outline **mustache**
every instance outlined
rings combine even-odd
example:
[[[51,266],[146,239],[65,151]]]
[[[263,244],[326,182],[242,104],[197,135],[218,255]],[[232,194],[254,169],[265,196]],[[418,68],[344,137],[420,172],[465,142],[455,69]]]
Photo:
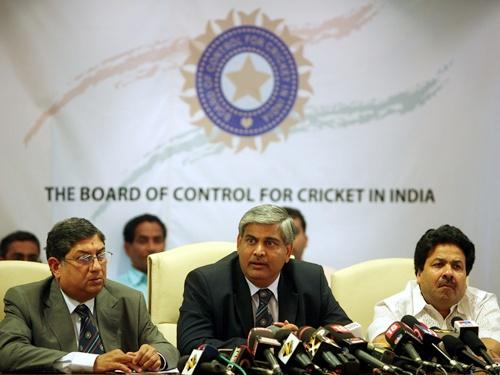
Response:
[[[438,285],[438,287],[446,286],[449,287],[454,287],[456,286],[456,282],[453,278],[447,277],[443,277],[439,280]]]

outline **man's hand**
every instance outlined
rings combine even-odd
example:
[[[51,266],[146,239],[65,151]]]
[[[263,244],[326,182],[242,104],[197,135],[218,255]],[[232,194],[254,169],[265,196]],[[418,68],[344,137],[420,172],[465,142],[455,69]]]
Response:
[[[284,322],[274,322],[273,325],[284,329],[288,329],[292,331],[298,331],[298,327],[296,325],[285,320]]]
[[[161,359],[156,349],[148,344],[143,344],[137,352],[130,352],[126,353],[133,358],[132,363],[137,367],[143,370],[148,371],[158,371],[161,366]]]
[[[96,359],[94,363],[94,373],[103,373],[117,370],[122,371],[126,373],[130,373],[133,371],[141,371],[140,367],[133,364],[134,357],[130,355],[126,354],[120,349],[116,349],[109,352],[99,355]]]

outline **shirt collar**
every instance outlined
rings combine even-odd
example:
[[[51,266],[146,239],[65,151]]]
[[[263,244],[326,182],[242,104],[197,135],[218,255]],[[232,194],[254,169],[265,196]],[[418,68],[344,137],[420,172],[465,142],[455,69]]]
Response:
[[[73,313],[77,306],[81,304],[85,304],[94,315],[94,313],[95,297],[82,303],[70,297],[61,289],[60,289],[66,304],[70,313]]]
[[[129,279],[131,284],[135,286],[138,286],[143,284],[147,279],[147,275],[143,272],[133,267],[131,267],[129,271]]]
[[[270,290],[273,294],[276,300],[278,301],[278,285],[280,277],[279,273],[278,276],[269,286],[265,287]],[[250,295],[252,296],[256,293],[262,288],[256,286],[250,281],[245,277],[246,280],[250,290]]]
[[[426,310],[442,320],[444,325],[447,322],[451,322],[451,318],[457,316],[461,316],[463,317],[470,316],[470,308],[468,308],[467,298],[468,290],[467,288],[463,298],[455,305],[451,306],[450,311],[446,318],[442,318],[442,316],[433,305],[427,303],[422,295],[420,287],[416,281],[417,280],[411,280],[409,287],[411,288],[413,307],[412,315],[417,316],[421,315]]]

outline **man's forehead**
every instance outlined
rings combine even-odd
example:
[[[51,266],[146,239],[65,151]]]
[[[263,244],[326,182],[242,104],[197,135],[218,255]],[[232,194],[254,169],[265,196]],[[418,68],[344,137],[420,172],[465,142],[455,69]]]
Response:
[[[71,250],[90,249],[98,248],[102,248],[104,247],[104,243],[98,235],[97,234],[95,235],[78,241],[71,246]]]
[[[258,238],[272,238],[276,239],[283,240],[282,232],[279,224],[267,224],[253,223],[249,223],[244,229],[243,236],[252,236]]]
[[[431,259],[434,260],[448,260],[452,259],[457,260],[465,260],[465,255],[462,249],[457,246],[453,244],[443,244],[439,245],[430,250],[427,256],[427,260]]]

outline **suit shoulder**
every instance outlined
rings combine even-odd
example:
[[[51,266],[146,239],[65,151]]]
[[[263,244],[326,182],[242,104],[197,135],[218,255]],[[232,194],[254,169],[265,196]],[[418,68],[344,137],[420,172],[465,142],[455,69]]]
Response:
[[[292,271],[295,272],[299,273],[303,272],[314,273],[322,273],[323,269],[321,265],[314,263],[303,261],[290,260],[287,264],[286,267]]]
[[[19,285],[11,287],[7,292],[11,291],[11,292],[16,292],[25,295],[39,295],[49,287],[54,277],[50,276],[46,278],[38,281],[37,281]]]
[[[231,273],[231,271],[235,262],[238,262],[238,257],[237,252],[233,252],[214,263],[202,266],[195,269],[190,272],[191,275],[198,275],[208,279],[209,280],[218,280],[227,278]]]
[[[119,282],[108,279],[106,279],[105,287],[110,293],[116,297],[133,297],[137,298],[142,296],[141,292],[135,289],[123,284]]]

